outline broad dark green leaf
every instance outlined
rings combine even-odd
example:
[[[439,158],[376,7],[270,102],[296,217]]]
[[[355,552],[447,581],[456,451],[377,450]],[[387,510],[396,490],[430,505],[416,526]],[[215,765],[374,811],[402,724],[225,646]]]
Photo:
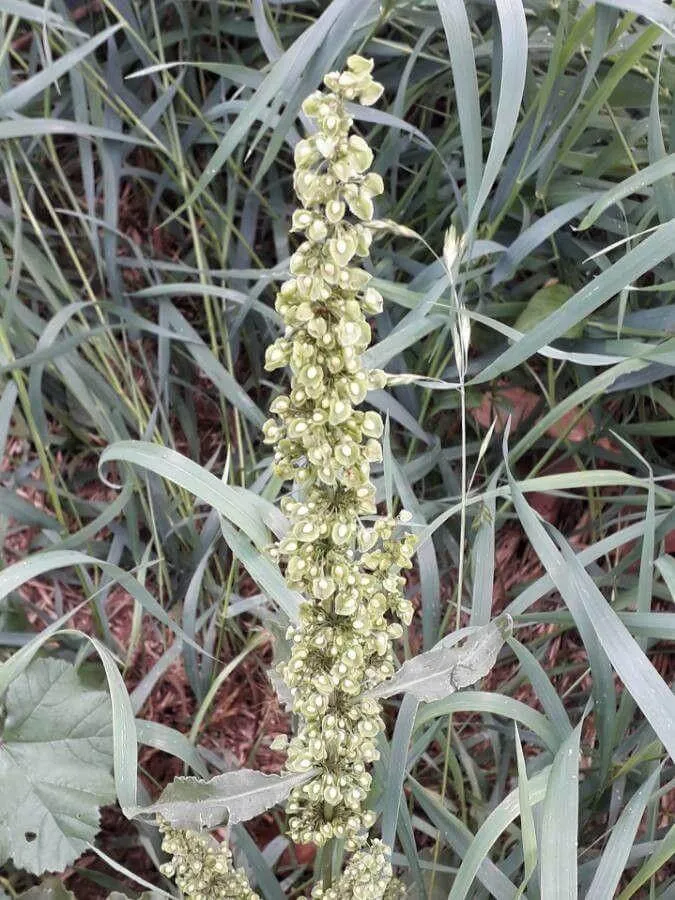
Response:
[[[11,683],[4,699],[5,717],[0,738],[0,820],[14,865],[35,873],[62,870],[77,858],[94,838],[99,827],[99,807],[114,800],[112,722],[110,701],[105,693],[85,689],[73,666],[61,660],[46,658],[36,660]]]

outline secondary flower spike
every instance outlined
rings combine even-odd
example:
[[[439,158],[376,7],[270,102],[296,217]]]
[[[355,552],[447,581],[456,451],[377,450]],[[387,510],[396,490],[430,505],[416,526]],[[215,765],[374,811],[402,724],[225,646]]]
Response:
[[[345,71],[325,76],[326,91],[314,92],[302,106],[318,129],[295,147],[295,189],[302,206],[293,215],[293,229],[305,236],[290,262],[291,278],[282,285],[275,304],[286,325],[285,334],[267,349],[266,368],[291,367],[291,393],[277,397],[269,408],[274,417],[264,424],[265,442],[275,445],[274,464],[278,476],[295,483],[293,492],[282,499],[281,507],[291,523],[289,533],[270,551],[283,567],[288,584],[305,596],[299,623],[290,628],[291,656],[279,671],[290,689],[300,728],[288,745],[287,770],[316,774],[291,794],[287,809],[290,835],[295,842],[322,844],[333,838],[345,839],[347,850],[361,848],[376,817],[366,804],[372,779],[367,767],[377,758],[376,737],[384,727],[378,702],[362,694],[394,673],[392,644],[412,618],[412,606],[405,596],[401,570],[410,567],[416,540],[400,526],[409,516],[378,518],[370,466],[382,460],[383,421],[376,412],[358,410],[369,390],[384,388],[388,378],[382,370],[364,368],[361,356],[372,339],[367,317],[382,311],[382,299],[358,261],[368,257],[372,236],[373,198],[384,191],[381,176],[368,171],[374,156],[365,140],[353,132],[345,101],[374,104],[383,90],[372,78],[373,61],[352,55]],[[362,852],[378,854],[374,844]]]
[[[389,848],[380,840],[374,840],[372,844],[354,853],[343,873],[333,887],[324,889],[322,881],[313,889],[310,900],[400,900],[404,895],[399,881],[392,878],[392,871]]]
[[[172,857],[171,861],[162,865],[161,870],[164,875],[175,878],[176,883],[186,900],[262,900],[251,888],[246,873],[242,870],[234,867],[230,850],[224,842],[217,846],[212,846],[211,839],[204,835],[193,831],[175,828],[165,822],[160,822],[160,830],[163,836],[162,849]]]

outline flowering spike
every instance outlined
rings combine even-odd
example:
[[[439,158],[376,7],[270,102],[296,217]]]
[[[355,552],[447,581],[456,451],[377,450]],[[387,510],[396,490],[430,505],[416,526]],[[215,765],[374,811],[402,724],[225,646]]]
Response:
[[[177,885],[187,900],[262,900],[250,887],[246,873],[242,870],[234,867],[230,850],[224,842],[213,847],[206,836],[194,831],[176,828],[161,820],[158,827],[163,835],[162,849],[173,858],[161,867],[162,874],[175,880]]]
[[[401,883],[393,877],[389,849],[381,840],[375,840],[358,851],[351,857],[344,872],[332,887],[324,889],[322,881],[314,887],[311,896],[312,900],[397,900],[405,896]]]
[[[388,381],[383,371],[364,368],[361,356],[372,340],[367,317],[382,310],[382,299],[358,261],[368,256],[372,235],[373,199],[384,190],[381,176],[368,171],[374,155],[362,137],[353,134],[344,101],[376,102],[383,90],[371,77],[372,61],[352,55],[344,72],[325,76],[326,91],[318,91],[306,99],[302,110],[317,124],[317,131],[296,145],[294,187],[302,205],[293,215],[293,228],[305,237],[290,261],[291,278],[279,289],[275,306],[286,324],[285,334],[267,349],[266,368],[291,367],[290,394],[277,397],[270,407],[274,417],[264,424],[264,440],[274,446],[274,468],[280,478],[295,482],[296,488],[280,504],[291,525],[287,534],[270,552],[284,567],[287,583],[305,596],[298,624],[290,628],[291,656],[279,669],[291,692],[300,727],[288,746],[287,769],[293,772],[316,771],[316,775],[292,793],[287,807],[289,831],[294,842],[322,844],[333,838],[345,839],[347,850],[358,850],[376,818],[366,803],[371,784],[368,766],[379,757],[375,742],[383,726],[378,702],[362,695],[394,672],[391,641],[400,637],[412,616],[412,606],[404,596],[401,570],[410,567],[416,539],[400,527],[406,519],[376,517],[375,488],[370,477],[370,464],[382,461],[382,420],[376,412],[357,410],[369,390],[383,388]]]

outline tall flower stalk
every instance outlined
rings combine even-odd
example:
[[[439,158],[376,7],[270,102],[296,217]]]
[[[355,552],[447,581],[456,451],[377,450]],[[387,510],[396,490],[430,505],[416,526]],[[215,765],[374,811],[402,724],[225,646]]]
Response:
[[[291,372],[290,392],[276,397],[269,408],[274,417],[264,424],[264,441],[275,446],[274,467],[278,476],[294,484],[280,504],[290,523],[289,533],[270,550],[283,568],[288,585],[304,594],[299,623],[289,628],[291,654],[279,671],[291,692],[300,727],[287,745],[287,770],[313,776],[292,792],[287,808],[289,833],[294,842],[322,845],[332,839],[344,839],[347,850],[358,851],[352,859],[352,879],[372,865],[380,866],[380,879],[363,876],[382,887],[367,895],[354,888],[353,896],[382,898],[392,875],[386,848],[378,841],[362,849],[376,816],[366,803],[371,785],[370,765],[379,757],[375,740],[384,727],[379,703],[365,694],[394,672],[392,645],[412,618],[412,606],[404,595],[403,569],[410,567],[416,539],[401,527],[408,517],[378,517],[370,465],[381,461],[383,424],[379,413],[359,410],[369,390],[386,386],[386,373],[365,367],[361,357],[372,339],[368,318],[382,310],[382,297],[370,284],[371,277],[358,263],[368,257],[372,238],[373,198],[384,191],[381,176],[369,171],[374,155],[364,139],[351,131],[353,123],[346,106],[350,100],[369,106],[378,100],[383,88],[371,76],[373,62],[353,55],[342,73],[331,73],[323,79],[327,90],[314,93],[303,104],[304,113],[316,124],[316,131],[296,146],[294,187],[302,206],[293,214],[293,229],[305,237],[290,261],[291,278],[282,285],[275,304],[286,325],[284,334],[266,350],[267,370],[288,366]],[[336,887],[315,887],[315,897],[332,897]],[[341,896],[352,896],[346,881]]]
[[[383,422],[377,412],[359,410],[369,390],[383,388],[388,380],[383,370],[366,368],[361,357],[372,339],[368,318],[382,310],[382,297],[370,284],[371,276],[357,262],[368,257],[372,238],[373,198],[384,191],[381,177],[369,171],[374,155],[363,138],[353,133],[347,103],[374,104],[383,90],[371,77],[372,61],[351,55],[345,71],[325,76],[325,90],[310,95],[302,108],[316,124],[316,131],[296,146],[294,186],[302,207],[293,214],[293,230],[305,236],[290,261],[291,276],[281,287],[275,304],[285,323],[285,333],[266,350],[267,369],[291,368],[290,393],[277,396],[269,408],[273,416],[264,425],[264,440],[274,446],[275,473],[293,485],[280,504],[290,523],[287,535],[270,549],[291,587],[304,595],[298,623],[289,627],[290,655],[279,670],[290,692],[299,727],[290,741],[278,738],[273,746],[287,749],[286,772],[308,776],[292,790],[287,805],[289,834],[295,843],[323,845],[339,839],[352,854],[341,876],[332,885],[330,864],[311,891],[312,900],[399,900],[404,890],[392,873],[390,847],[367,836],[377,817],[367,804],[371,785],[370,765],[378,759],[377,738],[385,726],[373,690],[394,674],[393,643],[412,619],[412,604],[405,598],[402,570],[410,567],[417,540],[403,527],[411,516],[378,516],[370,465],[382,461]],[[172,857],[164,869],[191,900],[227,897],[256,900],[244,871],[234,867],[227,845],[214,846],[204,834],[162,822],[163,847]]]

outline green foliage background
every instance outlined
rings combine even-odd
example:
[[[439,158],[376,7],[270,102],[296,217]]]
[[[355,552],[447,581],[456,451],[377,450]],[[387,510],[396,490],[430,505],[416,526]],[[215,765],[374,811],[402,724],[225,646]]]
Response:
[[[0,660],[0,693],[16,674],[39,617],[45,625],[63,613],[58,596],[49,615],[16,593],[26,581],[39,576],[89,599],[113,697],[113,715],[130,725],[115,759],[118,798],[134,792],[136,740],[159,745],[150,725],[132,725],[113,654],[130,664],[144,609],[184,636],[179,651],[199,709],[191,735],[170,747],[199,772],[199,732],[224,679],[257,648],[256,616],[269,626],[295,603],[261,550],[279,523],[273,505],[279,489],[258,432],[275,385],[262,369],[262,350],[279,333],[273,298],[291,253],[292,148],[303,132],[299,104],[350,51],[372,56],[386,97],[377,109],[354,110],[387,187],[377,215],[414,230],[423,241],[389,227],[373,246],[373,282],[386,299],[369,362],[410,377],[371,403],[390,417],[389,448],[377,485],[382,502],[398,498],[430,537],[419,552],[420,629],[401,650],[401,660],[461,624],[481,625],[506,607],[517,627],[490,686],[419,707],[404,700],[376,779],[385,832],[398,838],[394,860],[427,897],[591,897],[669,897],[674,885],[664,866],[675,847],[662,803],[671,788],[675,717],[648,657],[668,679],[665,645],[673,636],[673,530],[675,151],[673,8],[659,0],[613,0],[605,4],[503,0],[488,3],[334,0],[330,3],[130,0],[75,4],[0,0],[0,246],[0,449],[9,456],[0,476],[0,524],[9,562],[30,551],[30,563],[0,572]],[[440,257],[451,224],[465,243],[455,282],[471,324],[464,467],[452,331],[457,314]],[[309,883],[307,866],[278,864],[280,843],[263,857],[239,825],[239,843],[268,899]],[[116,579],[135,599],[132,647],[121,652],[110,626],[105,602]],[[525,391],[535,398],[513,424],[507,445],[476,410],[499,392],[502,421]],[[503,543],[515,535],[523,569],[493,610]],[[543,525],[526,501],[555,500],[555,528]],[[78,638],[69,633],[49,650],[78,663]],[[246,569],[264,593],[250,595],[241,582]],[[23,887],[22,875],[8,868],[6,886]],[[101,496],[101,476],[123,488]],[[460,565],[463,537],[471,559]],[[544,566],[537,571],[528,540]]]

